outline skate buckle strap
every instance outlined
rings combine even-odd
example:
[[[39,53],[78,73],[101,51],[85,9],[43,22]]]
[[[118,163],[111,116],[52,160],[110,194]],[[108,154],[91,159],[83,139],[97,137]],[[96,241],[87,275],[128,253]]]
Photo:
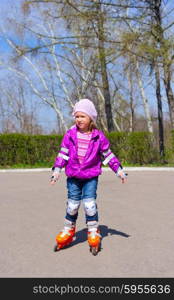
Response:
[[[91,228],[89,231],[89,235],[94,237],[94,236],[98,235],[97,236],[101,237],[100,233],[98,232],[97,228]]]
[[[64,227],[64,228],[61,232],[61,236],[70,235],[71,235],[69,231],[71,229],[68,227]]]

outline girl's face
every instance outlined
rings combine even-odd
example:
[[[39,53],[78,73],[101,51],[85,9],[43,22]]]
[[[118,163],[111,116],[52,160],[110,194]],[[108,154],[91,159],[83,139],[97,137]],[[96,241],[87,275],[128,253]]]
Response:
[[[89,130],[89,126],[91,121],[90,117],[86,114],[82,112],[76,112],[75,115],[75,122],[79,129],[83,131],[87,131]]]

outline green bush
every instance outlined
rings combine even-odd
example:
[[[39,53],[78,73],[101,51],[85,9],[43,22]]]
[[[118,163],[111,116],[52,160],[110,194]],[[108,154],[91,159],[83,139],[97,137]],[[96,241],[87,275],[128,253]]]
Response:
[[[172,147],[174,152],[174,130],[172,130],[171,133]]]
[[[170,138],[168,140],[168,145],[166,149],[165,150],[165,156],[166,160],[172,162],[170,163],[174,164],[174,130],[172,130],[171,133]]]
[[[36,135],[14,134],[0,134],[0,168],[7,168],[13,166],[23,166],[27,165],[32,166],[52,166],[58,151],[62,139],[62,135]],[[138,164],[142,165],[156,163],[160,162],[158,151],[155,147],[153,141],[152,135],[147,132],[135,132],[131,133],[125,132],[112,132],[106,134],[110,142],[110,146],[114,154],[118,157],[122,164]],[[172,159],[171,156],[174,151],[174,130],[172,133],[172,144],[173,150],[168,151],[168,148],[166,151],[168,158]]]
[[[114,153],[120,160],[124,165],[124,163],[133,164],[142,164],[140,165],[151,163],[158,160],[158,154],[156,149],[154,148],[153,143],[152,135],[150,133],[146,132],[136,132],[130,133],[126,132],[120,133],[117,132],[107,133],[108,140],[109,139],[111,144],[111,148]]]
[[[53,163],[56,153],[58,150],[62,137],[63,136],[51,135],[35,135],[13,134],[0,134],[0,166],[6,166],[6,167],[18,164],[28,164],[28,165]]]
[[[154,149],[153,144],[153,138],[151,134],[147,132],[133,132],[135,133],[130,133],[128,136],[128,141],[127,139],[128,145],[128,153],[127,158],[129,162],[133,164],[138,163],[141,165],[146,164],[153,163],[155,160],[158,161],[158,154],[156,149]]]

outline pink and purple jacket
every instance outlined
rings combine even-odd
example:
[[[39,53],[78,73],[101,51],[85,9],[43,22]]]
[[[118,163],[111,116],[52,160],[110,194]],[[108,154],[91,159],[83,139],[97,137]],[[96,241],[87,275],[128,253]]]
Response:
[[[69,129],[64,136],[61,143],[61,147],[57,157],[56,158],[54,164],[53,169],[57,168],[61,168],[65,167],[65,172],[68,177],[75,177],[81,179],[88,179],[100,175],[102,172],[101,166],[108,164],[111,169],[116,173],[121,164],[116,156],[112,152],[110,148],[110,144],[103,132],[97,129],[93,129],[91,138],[88,149],[82,163],[80,164],[78,157],[77,132],[77,128],[75,124],[74,126]]]

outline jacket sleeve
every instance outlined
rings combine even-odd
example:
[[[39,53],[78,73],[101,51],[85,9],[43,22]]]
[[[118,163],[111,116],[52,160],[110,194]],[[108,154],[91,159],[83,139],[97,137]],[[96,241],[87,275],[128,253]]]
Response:
[[[108,164],[111,169],[116,173],[120,166],[122,168],[120,161],[118,159],[111,150],[110,147],[110,143],[109,141],[103,133],[101,135],[100,153],[103,157],[104,159],[102,163],[104,164],[102,165],[106,165]]]
[[[54,165],[52,169],[53,171],[56,168],[61,168],[65,167],[65,166],[67,163],[69,159],[69,136],[68,131],[64,136],[61,143],[60,148],[60,149],[54,163]]]

